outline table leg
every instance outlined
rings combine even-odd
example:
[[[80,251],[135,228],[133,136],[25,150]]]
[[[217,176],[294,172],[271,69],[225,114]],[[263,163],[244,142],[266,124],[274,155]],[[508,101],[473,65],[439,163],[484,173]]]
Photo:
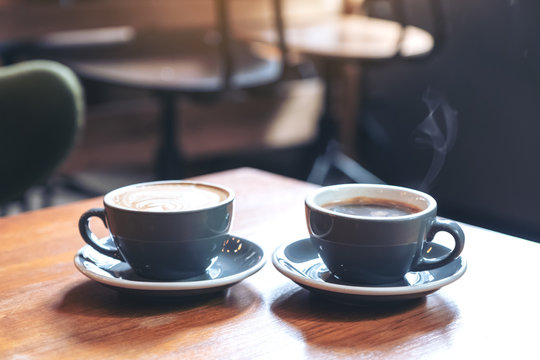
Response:
[[[320,65],[322,78],[324,84],[323,89],[323,105],[322,112],[319,118],[318,125],[318,133],[316,147],[316,151],[318,155],[308,176],[307,181],[318,184],[322,184],[330,171],[332,163],[328,148],[331,139],[335,137],[335,125],[332,112],[332,94],[331,89],[332,85],[331,81],[332,75],[332,65],[330,61],[322,61]]]
[[[176,96],[171,93],[162,93],[158,94],[161,105],[161,120],[160,145],[157,153],[156,168],[156,174],[159,179],[181,179],[184,174],[184,162],[180,154],[177,144],[176,137],[178,136],[176,123],[178,115],[176,104]]]
[[[337,68],[344,64],[336,63],[330,60],[322,63],[322,76],[325,84],[324,89],[324,101],[323,110],[319,122],[319,133],[317,150],[320,154],[315,161],[307,181],[321,185],[324,185],[327,178],[332,168],[336,169],[353,181],[359,183],[384,183],[378,178],[340,150],[342,146],[336,139],[338,135],[334,106],[336,100],[332,90],[332,81],[336,73]],[[356,139],[357,123],[346,125],[341,129],[345,132],[353,132],[353,134],[348,134],[348,140]],[[348,121],[358,121],[356,112],[352,110],[352,114],[348,114]],[[355,105],[363,99],[360,98],[356,101],[344,101],[345,105],[350,105],[351,102]],[[352,96],[362,97],[364,89],[358,85],[358,90],[362,92]]]

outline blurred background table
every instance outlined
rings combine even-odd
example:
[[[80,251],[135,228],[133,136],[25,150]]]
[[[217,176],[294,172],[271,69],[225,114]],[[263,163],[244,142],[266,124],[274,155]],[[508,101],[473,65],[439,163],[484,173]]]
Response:
[[[320,106],[320,84],[315,77],[280,82],[283,71],[280,60],[251,51],[251,44],[235,37],[235,33],[247,23],[275,24],[275,0],[244,1],[215,0],[199,1],[180,1],[160,0],[150,3],[143,1],[79,1],[62,2],[48,1],[0,2],[0,51],[6,64],[28,58],[48,58],[66,64],[76,72],[84,86],[87,104],[86,125],[80,140],[58,173],[74,178],[81,185],[99,195],[121,184],[158,178],[178,178],[240,166],[251,166],[299,177],[305,177],[313,160],[311,146],[316,134],[316,124]],[[224,46],[227,33],[230,46]]]
[[[0,355],[6,359],[27,358],[185,358],[194,359],[227,358],[241,359],[278,358],[312,359],[405,358],[469,358],[473,356],[537,358],[536,333],[540,319],[538,310],[539,294],[535,281],[540,274],[538,263],[540,248],[536,243],[484,229],[462,224],[467,239],[464,255],[470,266],[462,279],[418,301],[382,306],[349,306],[329,302],[312,295],[279,273],[268,263],[261,271],[225,292],[205,299],[175,299],[167,301],[149,298],[144,299],[122,295],[84,277],[73,266],[73,256],[83,244],[77,229],[78,216],[89,207],[101,206],[102,198],[88,200],[0,219]],[[260,244],[269,256],[280,243],[306,237],[303,198],[315,185],[249,168],[243,168],[197,178],[229,186],[237,192],[236,211],[232,232]]]
[[[406,61],[424,60],[434,52],[436,45],[440,47],[441,36],[434,38],[428,31],[409,25],[403,13],[404,4],[399,1],[391,2],[392,8],[391,14],[395,16],[396,20],[387,20],[363,14],[341,14],[329,13],[318,18],[310,14],[306,16],[297,16],[288,19],[283,36],[287,51],[313,60],[317,66],[319,76],[324,84],[323,107],[319,121],[318,151],[320,155],[314,165],[307,179],[316,184],[326,184],[331,170],[335,168],[354,182],[365,183],[384,183],[358,163],[352,160],[364,158],[366,136],[359,136],[366,132],[365,115],[365,101],[372,85],[367,83],[368,68]],[[252,31],[254,38],[267,43],[278,43],[275,30]],[[437,18],[437,11],[434,10],[432,18]]]

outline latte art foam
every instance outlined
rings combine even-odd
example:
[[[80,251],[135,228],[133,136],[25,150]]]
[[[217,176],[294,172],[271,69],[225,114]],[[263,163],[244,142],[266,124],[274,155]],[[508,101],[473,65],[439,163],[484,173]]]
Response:
[[[207,186],[191,184],[155,184],[146,186],[134,187],[125,191],[114,195],[112,200],[116,206],[134,210],[154,212],[164,212],[187,211],[205,208],[219,203],[229,196],[225,191]]]

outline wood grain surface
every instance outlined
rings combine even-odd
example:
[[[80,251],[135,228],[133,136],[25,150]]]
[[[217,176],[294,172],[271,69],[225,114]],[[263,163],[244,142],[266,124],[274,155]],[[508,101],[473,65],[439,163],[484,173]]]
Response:
[[[101,205],[101,198],[89,200],[0,219],[0,359],[83,358],[124,359],[261,359],[455,358],[459,357],[534,358],[538,356],[536,341],[540,318],[538,288],[540,248],[536,243],[463,224],[467,239],[464,255],[468,259],[469,269],[460,280],[418,301],[392,305],[346,306],[320,299],[301,288],[275,270],[270,262],[259,272],[223,293],[196,299],[179,298],[166,300],[123,295],[88,279],[73,267],[73,256],[83,243],[78,234],[77,221],[83,210]],[[313,185],[252,169],[245,168],[201,177],[205,180],[229,186],[237,192],[233,233],[256,242],[269,254],[281,243],[306,236],[303,199]]]

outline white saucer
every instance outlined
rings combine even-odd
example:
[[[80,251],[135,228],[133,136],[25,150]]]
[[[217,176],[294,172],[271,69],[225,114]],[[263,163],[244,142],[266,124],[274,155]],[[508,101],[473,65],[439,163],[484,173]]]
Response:
[[[266,261],[262,248],[250,241],[231,235],[215,262],[207,269],[206,273],[198,276],[176,281],[157,281],[144,278],[136,274],[127,263],[105,256],[87,245],[81,248],[74,257],[74,264],[80,272],[91,279],[118,290],[156,295],[188,296],[197,295],[220,291],[229,287],[252,275],[262,268]],[[101,241],[113,243],[111,239],[106,238]]]
[[[345,282],[332,275],[323,263],[309,238],[287,243],[277,248],[273,254],[272,261],[277,270],[301,286],[315,293],[338,301],[352,303],[362,302],[393,301],[413,299],[425,296],[459,279],[466,271],[466,261],[461,256],[446,265],[436,269],[419,272],[410,272],[405,275],[404,279],[396,283],[381,285],[356,285]],[[431,243],[429,254],[423,254],[427,257],[437,257],[449,253],[450,249],[435,243]]]

